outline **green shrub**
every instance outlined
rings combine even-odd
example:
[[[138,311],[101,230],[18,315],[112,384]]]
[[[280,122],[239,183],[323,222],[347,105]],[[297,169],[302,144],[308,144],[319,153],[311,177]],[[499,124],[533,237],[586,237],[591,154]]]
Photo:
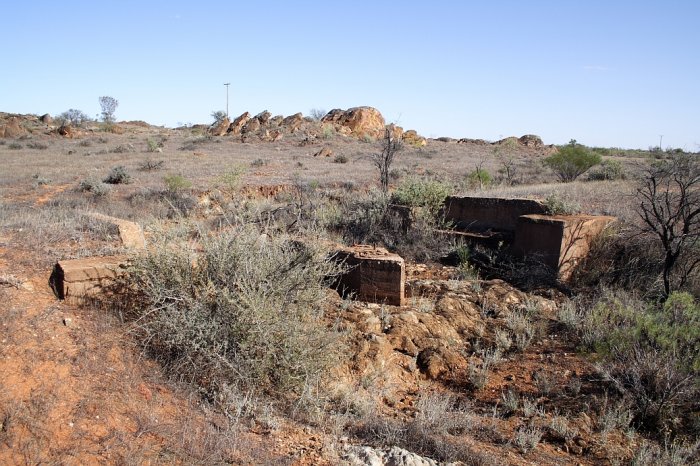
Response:
[[[8,145],[8,147],[9,149],[14,150],[20,150],[23,148],[22,144],[15,142],[13,142]]]
[[[344,164],[348,162],[348,160],[347,156],[340,154],[339,154],[334,157],[333,162],[336,163]]]
[[[551,169],[552,169],[562,182],[569,182],[573,181],[592,167],[600,163],[602,159],[600,155],[591,151],[584,146],[573,141],[569,144],[559,148],[558,152],[544,159],[544,164]]]
[[[262,235],[255,229],[239,229],[213,237],[207,237],[201,241],[201,254],[196,255],[184,242],[164,241],[133,261],[129,274],[127,301],[122,308],[122,317],[134,324],[134,331],[142,345],[176,378],[194,382],[208,399],[226,402],[226,393],[248,391],[300,396],[315,389],[318,383],[336,361],[339,353],[339,334],[328,329],[323,319],[327,280],[339,271],[324,252],[285,238]]]
[[[647,304],[621,292],[605,292],[584,317],[581,328],[582,342],[597,351],[604,359],[600,367],[605,377],[625,396],[629,398],[635,411],[635,422],[639,427],[654,431],[682,427],[682,422],[673,419],[693,411],[686,409],[698,396],[697,378],[700,373],[700,307],[689,294],[673,292],[663,305]]]
[[[103,181],[104,183],[113,184],[127,184],[131,183],[131,175],[129,174],[124,166],[117,166],[113,167],[107,176]]]
[[[478,187],[479,189],[483,189],[487,187],[493,182],[491,174],[485,169],[479,167],[474,170],[467,175],[467,180],[469,187],[473,189]]]
[[[434,180],[424,180],[416,178],[408,178],[400,183],[396,189],[392,194],[391,201],[396,204],[411,207],[421,207],[425,208],[432,213],[437,213],[442,206],[446,197],[452,193],[452,186],[446,183]]]
[[[626,178],[621,162],[617,160],[607,159],[609,160],[603,160],[600,166],[596,169],[590,172],[589,176],[589,180],[620,180]]]
[[[175,192],[186,189],[190,188],[193,184],[191,182],[181,175],[177,174],[169,174],[164,177],[164,182],[168,191]]]

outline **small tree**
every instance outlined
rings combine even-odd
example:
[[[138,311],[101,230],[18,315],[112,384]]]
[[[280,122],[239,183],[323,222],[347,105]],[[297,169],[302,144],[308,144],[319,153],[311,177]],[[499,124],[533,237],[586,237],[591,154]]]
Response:
[[[222,110],[218,110],[220,111],[214,111],[210,114],[214,120],[213,126],[214,124],[214,126],[218,125],[223,122],[227,117],[228,119],[226,112]]]
[[[401,141],[394,137],[391,130],[388,127],[385,131],[382,147],[382,152],[371,155],[371,159],[373,163],[379,171],[380,177],[380,185],[382,190],[385,195],[388,191],[389,179],[389,174],[391,166],[397,153],[402,149],[402,145]]]
[[[662,273],[665,297],[669,296],[672,286],[672,275],[676,274],[678,278],[677,286],[682,287],[700,263],[700,255],[696,252],[700,244],[700,162],[692,156],[684,155],[654,164],[645,172],[641,186],[636,190],[641,200],[637,210],[643,222],[642,229],[657,236],[664,252],[663,268]]]
[[[105,123],[113,123],[115,120],[114,114],[118,105],[118,100],[112,97],[108,96],[99,97],[99,103],[102,110],[101,114],[102,118]]]
[[[88,121],[90,121],[90,117],[80,110],[74,109],[69,109],[58,116],[57,120],[62,123],[68,123],[74,126],[79,126]]]
[[[579,144],[575,140],[571,140],[568,145],[559,148],[558,152],[544,159],[544,164],[548,167],[553,170],[562,182],[569,182],[573,181],[592,167],[600,163],[602,159],[600,155],[593,152],[584,146]]]
[[[315,121],[321,121],[321,120],[327,113],[325,109],[315,108],[314,108],[310,110],[310,114],[309,116]]]

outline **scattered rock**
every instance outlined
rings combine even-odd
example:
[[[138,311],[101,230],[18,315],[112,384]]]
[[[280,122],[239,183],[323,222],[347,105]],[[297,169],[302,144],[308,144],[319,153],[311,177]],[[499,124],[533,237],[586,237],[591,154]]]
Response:
[[[349,446],[344,454],[343,458],[350,466],[437,466],[438,462],[429,458],[423,457],[416,454],[395,446],[376,449],[368,446]]]
[[[324,147],[312,155],[316,157],[329,157],[333,155],[333,151],[329,148],[328,147]]]
[[[69,138],[71,138],[75,137],[77,132],[75,131],[71,125],[67,124],[63,124],[57,129],[57,133],[62,136]]]

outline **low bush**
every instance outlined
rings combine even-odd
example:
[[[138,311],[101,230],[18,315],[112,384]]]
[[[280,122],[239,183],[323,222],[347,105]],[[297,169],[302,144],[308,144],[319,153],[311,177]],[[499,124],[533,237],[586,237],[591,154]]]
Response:
[[[436,260],[453,249],[453,243],[434,231],[447,227],[438,215],[433,215],[430,207],[413,209],[405,205],[392,205],[389,198],[379,192],[373,191],[367,194],[356,196],[347,196],[340,202],[338,215],[335,224],[328,227],[341,235],[347,244],[379,244],[407,259],[421,261]],[[410,196],[400,199],[404,202],[411,204],[407,199],[430,199],[420,196],[415,197]]]
[[[680,427],[674,419],[697,408],[698,385],[696,380],[700,374],[700,307],[689,294],[674,292],[663,305],[648,304],[624,292],[604,291],[584,316],[580,331],[583,344],[603,356],[605,361],[599,367],[607,379],[633,404],[636,426],[652,431],[660,429],[676,429]]]
[[[581,207],[575,202],[561,196],[556,193],[552,193],[546,197],[544,204],[548,214],[551,215],[571,215],[579,213],[581,211]]]
[[[80,182],[78,188],[79,191],[83,192],[87,192],[91,193],[96,196],[104,196],[108,194],[111,188],[106,184],[98,180],[91,179],[87,179]]]
[[[128,184],[132,182],[131,176],[128,172],[124,166],[117,166],[112,168],[108,175],[103,180],[104,183],[111,184]]]
[[[169,174],[164,177],[164,182],[167,190],[173,192],[182,191],[180,190],[189,189],[193,184],[183,176],[178,174]]]
[[[336,163],[344,164],[348,162],[348,160],[347,156],[340,154],[339,154],[334,157],[333,162]]]
[[[149,160],[145,160],[139,167],[139,170],[144,171],[153,171],[162,169],[164,167],[165,161],[163,160],[157,160],[159,161],[147,159]]]
[[[590,180],[620,180],[626,178],[621,162],[617,160],[608,159],[602,161],[601,165],[589,173],[588,178]]]
[[[324,252],[280,237],[261,236],[259,231],[245,228],[201,239],[201,254],[195,254],[185,242],[162,241],[131,264],[124,302],[118,309],[122,318],[132,323],[134,332],[145,349],[164,366],[173,377],[193,383],[206,398],[225,404],[227,393],[246,391],[273,394],[282,398],[291,395],[299,398],[315,391],[320,380],[337,360],[340,343],[339,334],[327,328],[323,320],[327,280],[339,271]]]

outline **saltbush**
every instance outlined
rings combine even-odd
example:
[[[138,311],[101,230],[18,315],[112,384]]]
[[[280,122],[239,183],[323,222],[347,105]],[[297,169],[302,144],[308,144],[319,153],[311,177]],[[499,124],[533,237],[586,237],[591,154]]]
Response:
[[[329,329],[323,321],[327,282],[338,272],[338,266],[328,259],[324,252],[280,237],[261,235],[256,229],[238,229],[212,238],[204,238],[200,245],[201,253],[197,254],[184,242],[163,241],[133,260],[126,285],[126,302],[121,308],[122,317],[133,324],[133,330],[141,343],[174,377],[194,383],[207,398],[222,402],[227,393],[241,390],[280,395],[289,394],[300,396],[314,390],[322,377],[336,360],[339,348],[339,334]]]
[[[125,167],[120,165],[120,166],[113,167],[107,176],[103,181],[104,183],[113,184],[127,184],[131,183],[131,175],[127,171]]]

